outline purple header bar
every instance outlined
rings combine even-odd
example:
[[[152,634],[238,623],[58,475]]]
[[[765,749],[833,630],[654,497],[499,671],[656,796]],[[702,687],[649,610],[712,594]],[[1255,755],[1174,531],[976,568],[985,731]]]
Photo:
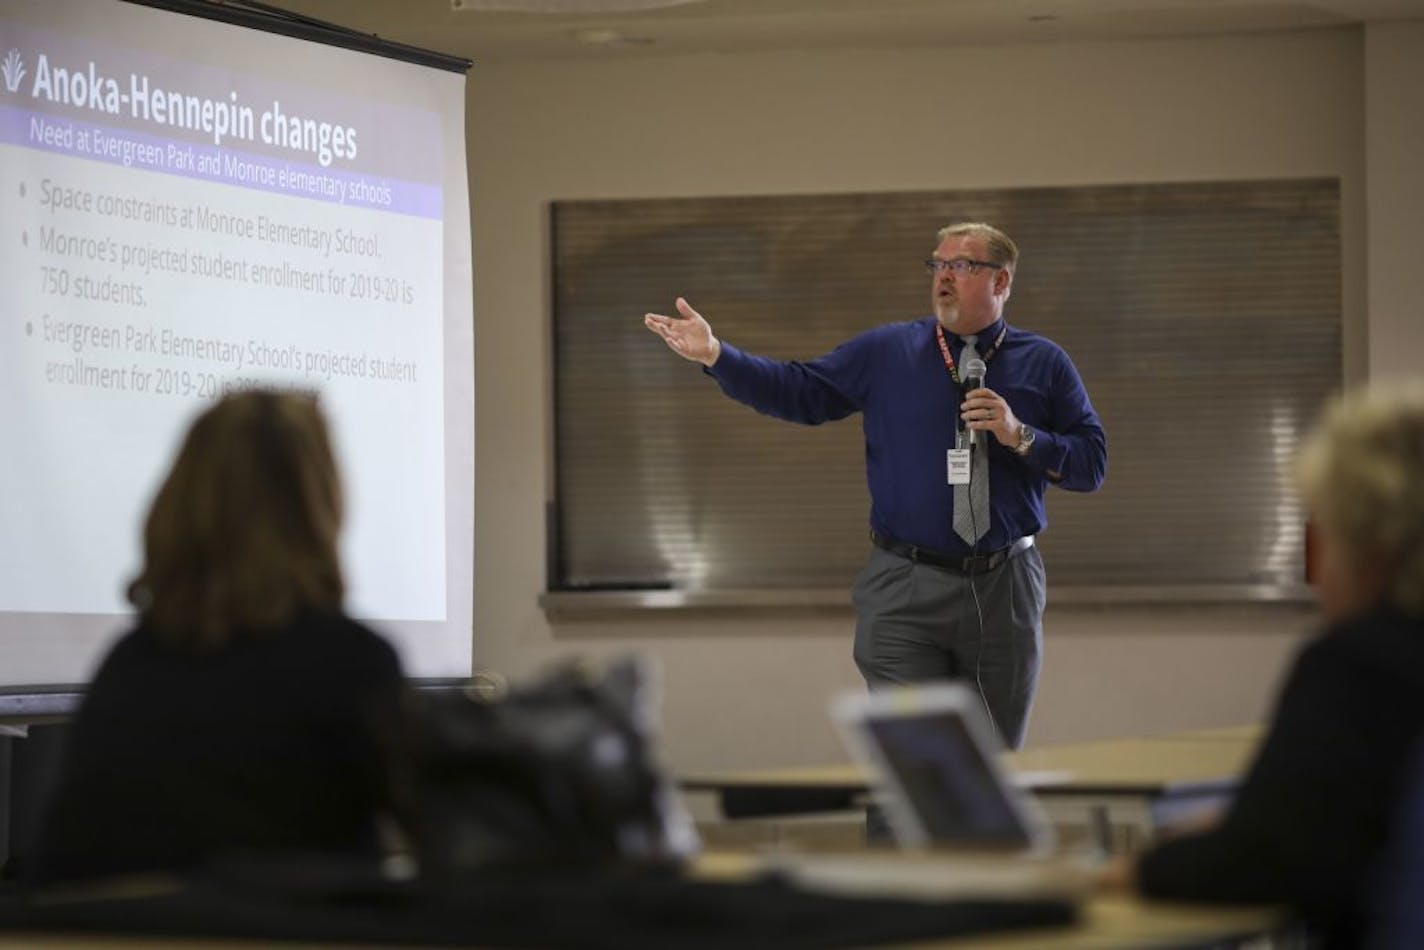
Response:
[[[332,156],[344,169],[439,185],[444,181],[443,115],[462,108],[461,98],[435,92],[450,77],[427,70],[323,45],[131,4],[85,0],[28,0],[28,5],[43,9],[61,31],[0,18],[0,59],[13,52],[24,79],[13,88],[0,81],[0,102],[82,122],[90,119],[137,132],[153,132],[179,141],[246,149],[279,160],[316,161],[293,144],[266,142],[249,127],[246,141],[233,129],[220,141],[209,128],[183,121],[164,97],[172,94],[248,111],[256,124],[276,109],[289,121],[316,121],[344,128],[360,139],[359,158]],[[47,95],[38,89],[41,56],[47,58],[51,88]],[[102,109],[95,106],[91,91],[113,85],[118,107],[101,92]],[[163,106],[169,121],[150,118],[150,109]],[[8,18],[12,0],[0,0]],[[198,59],[174,58],[185,51]],[[62,70],[70,75],[67,82],[58,81]],[[138,94],[150,104],[140,109]]]
[[[442,188],[429,184],[335,170],[317,165],[159,136],[0,105],[0,143],[150,171],[290,196],[438,220],[444,218]]]

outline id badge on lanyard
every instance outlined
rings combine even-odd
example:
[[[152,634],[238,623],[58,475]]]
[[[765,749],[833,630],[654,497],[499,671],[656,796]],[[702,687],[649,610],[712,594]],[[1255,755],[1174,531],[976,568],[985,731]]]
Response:
[[[969,431],[956,428],[956,447],[947,451],[946,469],[947,473],[947,485],[969,485],[972,460],[971,450],[968,446]],[[961,384],[956,366],[941,324],[936,324],[936,332],[939,345],[945,365],[956,387]],[[1006,323],[984,357],[985,364],[996,355],[1007,332]]]
[[[947,450],[947,477],[949,485],[970,485],[971,461],[972,457],[970,448],[956,448]]]

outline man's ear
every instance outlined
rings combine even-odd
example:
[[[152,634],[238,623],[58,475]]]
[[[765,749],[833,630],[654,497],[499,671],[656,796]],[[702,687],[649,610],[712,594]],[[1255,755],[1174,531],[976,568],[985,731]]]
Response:
[[[1013,273],[1007,268],[1001,268],[995,272],[995,291],[996,295],[1000,294],[1006,299],[1010,296]]]

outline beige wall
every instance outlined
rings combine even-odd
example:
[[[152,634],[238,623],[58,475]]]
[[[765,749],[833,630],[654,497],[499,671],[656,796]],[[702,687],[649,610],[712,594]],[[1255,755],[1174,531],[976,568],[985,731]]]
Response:
[[[1424,374],[1424,314],[1419,285],[1424,227],[1424,22],[1373,24],[1365,30],[1366,70],[1366,117],[1368,246],[1369,370],[1371,377]]]
[[[849,659],[850,613],[660,615],[550,624],[535,601],[544,584],[544,504],[550,488],[546,214],[556,199],[806,192],[836,192],[1339,175],[1343,182],[1348,370],[1358,376],[1365,360],[1363,234],[1363,40],[1359,30],[1234,38],[935,50],[851,50],[656,57],[478,66],[472,72],[469,117],[476,276],[477,488],[475,647],[477,664],[521,675],[545,660],[575,651],[647,650],[665,665],[667,756],[683,770],[837,760],[842,755],[823,715],[828,694],[859,682]],[[1262,716],[1281,667],[1312,619],[1299,610],[1258,608],[1090,610],[1049,606],[1046,665],[1030,743],[1240,722]]]

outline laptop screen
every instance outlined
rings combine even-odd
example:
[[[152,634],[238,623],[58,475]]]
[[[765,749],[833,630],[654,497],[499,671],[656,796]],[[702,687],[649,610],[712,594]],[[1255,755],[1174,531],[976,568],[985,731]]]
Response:
[[[879,750],[882,765],[889,771],[930,841],[977,845],[1026,846],[1032,842],[1029,833],[959,711],[939,709],[890,717],[867,717],[863,726]]]

